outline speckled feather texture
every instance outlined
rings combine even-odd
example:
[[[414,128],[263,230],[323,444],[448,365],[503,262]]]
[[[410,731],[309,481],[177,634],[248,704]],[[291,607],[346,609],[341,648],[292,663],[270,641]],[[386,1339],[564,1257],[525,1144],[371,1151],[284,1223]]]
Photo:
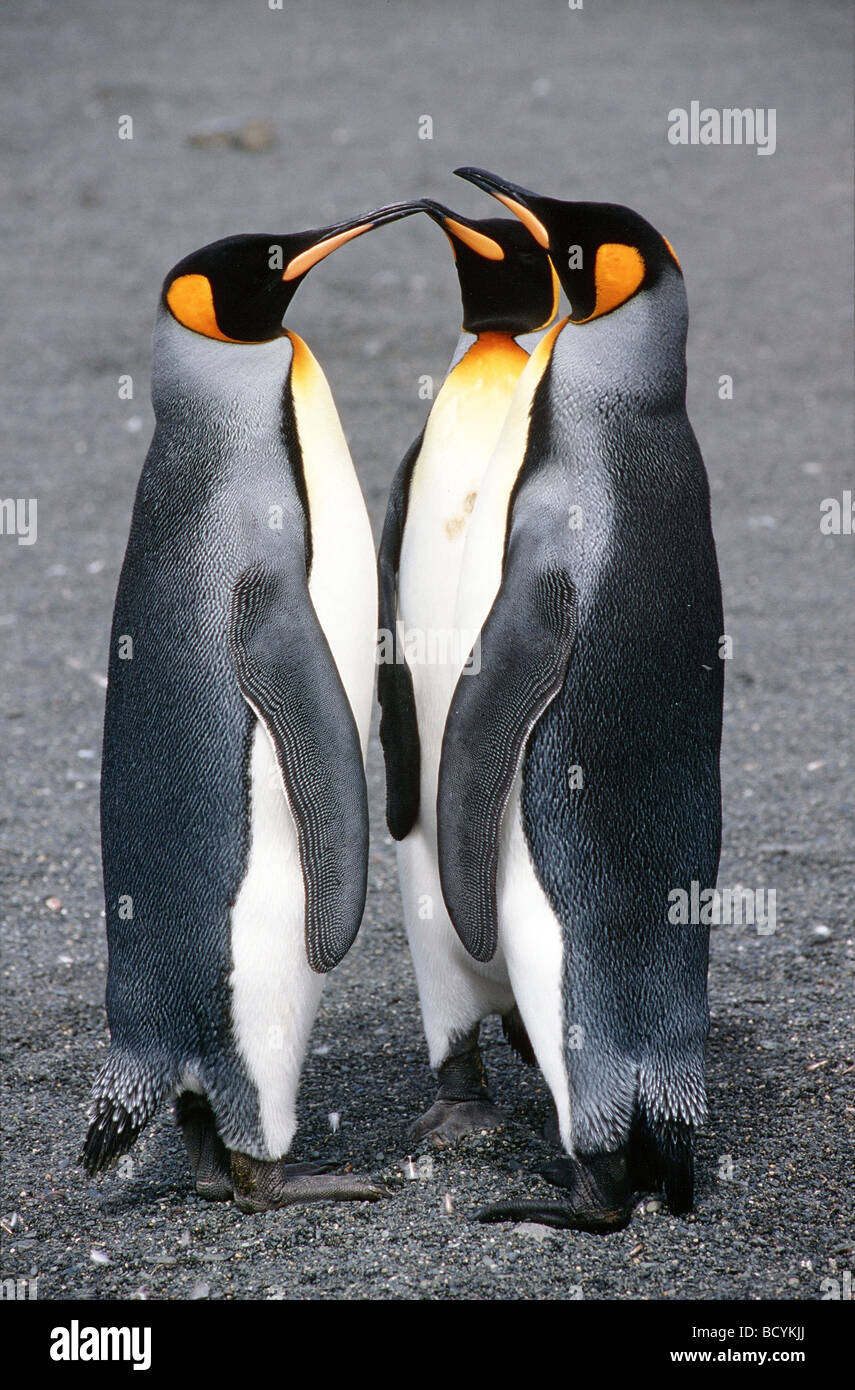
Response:
[[[166,1095],[188,1089],[207,1095],[225,1146],[261,1158],[278,1157],[294,1134],[293,1102],[305,1044],[320,992],[310,973],[327,971],[349,948],[361,920],[367,871],[367,806],[360,733],[309,592],[313,562],[302,454],[290,385],[290,341],[236,348],[189,334],[161,311],[155,338],[154,396],[158,422],[138,490],[113,619],[102,765],[102,851],[110,960],[106,993],[112,1050],[95,1083],[84,1161],[92,1172],[106,1166],[130,1145]],[[281,777],[278,797],[300,830],[300,859],[289,853],[290,833],[265,838],[267,861],[280,864],[278,885],[261,884],[248,909],[241,907],[241,959],[234,955],[235,912],[252,867],[253,811],[268,804],[269,792],[253,783],[253,749],[260,722],[270,738]],[[265,965],[244,934],[265,939],[285,917],[299,936],[265,970],[282,983],[269,1018],[245,1017],[246,998],[264,1004]],[[370,632],[366,644],[367,679],[374,673]],[[234,1012],[237,986],[245,1013]],[[352,471],[346,451],[339,466]]]

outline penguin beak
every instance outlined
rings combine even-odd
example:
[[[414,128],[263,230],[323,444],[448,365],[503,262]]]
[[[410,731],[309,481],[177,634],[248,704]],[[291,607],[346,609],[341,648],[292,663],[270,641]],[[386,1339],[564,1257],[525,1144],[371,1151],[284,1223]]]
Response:
[[[418,203],[400,203],[386,206],[364,215],[307,234],[311,239],[309,246],[292,258],[282,274],[282,281],[292,281],[301,277],[321,260],[347,242],[378,226],[397,220],[419,210]]]
[[[442,205],[429,199],[423,199],[413,207],[426,213],[447,233],[456,257],[455,239],[486,260],[499,261],[505,258],[505,251],[498,242],[481,232],[477,228]]]
[[[542,204],[545,200],[536,194],[487,171],[474,167],[466,166],[453,170],[456,175],[474,184],[500,201],[524,224],[535,240],[545,250],[549,250],[549,234],[544,224],[532,209],[532,205]]]

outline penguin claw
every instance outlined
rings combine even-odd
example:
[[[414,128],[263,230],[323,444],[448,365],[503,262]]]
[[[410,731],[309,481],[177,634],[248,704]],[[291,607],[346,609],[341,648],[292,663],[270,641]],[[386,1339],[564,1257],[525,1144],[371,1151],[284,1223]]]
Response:
[[[231,1152],[231,1173],[235,1202],[243,1213],[255,1213],[291,1205],[339,1201],[375,1201],[389,1196],[388,1190],[370,1178],[349,1172],[334,1171],[340,1166],[333,1161],[287,1163],[282,1160],[267,1162],[239,1153]]]
[[[439,1099],[409,1128],[408,1137],[414,1144],[426,1139],[436,1147],[442,1147],[467,1135],[502,1128],[505,1122],[503,1112],[488,1100],[445,1100]]]

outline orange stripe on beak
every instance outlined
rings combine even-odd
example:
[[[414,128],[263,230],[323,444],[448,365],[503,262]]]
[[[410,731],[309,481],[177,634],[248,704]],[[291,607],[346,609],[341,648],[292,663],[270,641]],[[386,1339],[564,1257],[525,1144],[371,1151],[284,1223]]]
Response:
[[[444,217],[443,221],[448,231],[475,252],[488,260],[499,261],[504,259],[505,253],[501,246],[493,239],[449,217]]]
[[[541,221],[526,207],[509,196],[494,190],[490,190],[494,196],[512,211],[527,228],[534,238],[542,248],[549,249],[549,236]]]
[[[282,277],[283,281],[289,281],[297,278],[305,273],[321,260],[346,242],[372,228],[373,222],[367,222],[341,232],[328,238],[323,239],[291,260],[285,270]]]

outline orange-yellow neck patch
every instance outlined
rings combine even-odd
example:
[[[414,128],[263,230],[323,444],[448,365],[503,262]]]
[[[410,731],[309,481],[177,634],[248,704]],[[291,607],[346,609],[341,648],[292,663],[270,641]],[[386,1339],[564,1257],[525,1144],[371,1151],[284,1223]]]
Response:
[[[166,296],[168,306],[173,315],[183,326],[209,338],[231,343],[241,341],[229,337],[222,332],[217,324],[211,284],[206,276],[199,274],[188,274],[176,278],[170,286]]]
[[[308,396],[317,384],[318,378],[322,373],[316,358],[304,340],[295,332],[285,328],[284,332],[292,344],[291,386],[293,393]]]
[[[662,239],[667,249],[678,268],[681,268],[679,260],[669,240],[663,236]]]
[[[549,264],[552,278],[553,296],[553,302],[551,310],[547,318],[539,325],[535,331],[539,331],[547,327],[553,320],[557,314],[559,309],[561,288],[560,281],[551,258],[549,258]]]
[[[509,381],[516,381],[529,360],[527,352],[519,346],[510,334],[492,331],[479,334],[446,381],[456,391],[463,390],[500,388]]]

